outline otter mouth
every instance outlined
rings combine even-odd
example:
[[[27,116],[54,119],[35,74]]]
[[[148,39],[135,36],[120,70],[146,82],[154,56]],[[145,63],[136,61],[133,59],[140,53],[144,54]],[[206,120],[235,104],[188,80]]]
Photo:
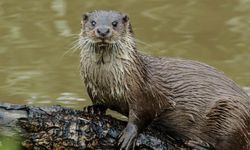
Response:
[[[117,41],[115,41],[111,38],[95,38],[93,41],[95,45],[98,49],[102,49],[103,50],[109,48],[107,47],[111,47],[109,46],[113,44]]]
[[[97,43],[97,46],[101,49],[106,49],[104,48],[108,47],[109,44],[107,43]]]
[[[109,46],[109,45],[113,42],[107,39],[100,39],[100,41],[99,39],[97,43],[96,41],[97,46],[101,48],[104,48]]]

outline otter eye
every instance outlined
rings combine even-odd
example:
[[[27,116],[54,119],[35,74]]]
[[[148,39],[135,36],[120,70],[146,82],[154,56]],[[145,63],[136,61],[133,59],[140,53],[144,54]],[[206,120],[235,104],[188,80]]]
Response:
[[[91,21],[91,25],[94,26],[96,25],[96,22],[95,21]]]
[[[118,23],[117,21],[113,21],[112,23],[113,27],[117,27]]]

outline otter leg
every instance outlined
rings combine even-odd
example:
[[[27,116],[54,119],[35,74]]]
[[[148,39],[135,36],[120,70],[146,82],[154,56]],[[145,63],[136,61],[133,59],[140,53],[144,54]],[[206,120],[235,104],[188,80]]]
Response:
[[[119,137],[118,146],[119,149],[123,150],[127,150],[134,149],[136,144],[136,139],[138,135],[144,128],[146,123],[145,123],[146,121],[142,118],[139,119],[133,112],[134,111],[130,111],[129,114],[129,118],[128,123],[126,127],[121,133]]]
[[[83,111],[87,113],[94,114],[104,115],[106,113],[107,107],[105,105],[101,104],[92,104],[94,105],[87,106],[83,108]]]

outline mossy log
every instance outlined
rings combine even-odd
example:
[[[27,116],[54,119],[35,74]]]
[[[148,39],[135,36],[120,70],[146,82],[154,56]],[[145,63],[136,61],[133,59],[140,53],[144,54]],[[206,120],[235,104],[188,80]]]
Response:
[[[17,105],[4,103],[0,104],[0,124],[2,131],[13,131],[23,138],[21,142],[23,149],[51,150],[68,149],[66,150],[75,149],[79,150],[88,149],[103,149],[108,150],[115,149],[116,145],[117,139],[121,131],[125,128],[126,122],[119,120],[108,115],[100,115],[87,113],[81,110],[76,110],[59,106],[38,107],[23,105]],[[186,147],[181,143],[172,139],[158,131],[150,127],[139,135],[137,140],[135,149],[152,150],[166,150],[189,149],[191,148]]]

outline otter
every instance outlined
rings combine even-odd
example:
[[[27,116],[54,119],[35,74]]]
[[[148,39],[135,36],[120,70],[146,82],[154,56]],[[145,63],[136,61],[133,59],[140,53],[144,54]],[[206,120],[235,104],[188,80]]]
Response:
[[[79,42],[81,62],[81,75],[93,105],[88,107],[97,112],[105,113],[107,108],[118,112],[128,117],[128,121],[127,125],[119,137],[118,144],[118,148],[127,150],[135,147],[135,142],[137,137],[147,126],[151,125],[174,139],[182,141],[185,144],[195,149],[240,150],[250,150],[250,98],[237,84],[221,72],[206,64],[191,60],[177,58],[157,57],[140,53],[136,48],[135,37],[128,15],[115,11],[101,11],[94,11],[84,14],[81,23],[81,32],[79,36]]]

